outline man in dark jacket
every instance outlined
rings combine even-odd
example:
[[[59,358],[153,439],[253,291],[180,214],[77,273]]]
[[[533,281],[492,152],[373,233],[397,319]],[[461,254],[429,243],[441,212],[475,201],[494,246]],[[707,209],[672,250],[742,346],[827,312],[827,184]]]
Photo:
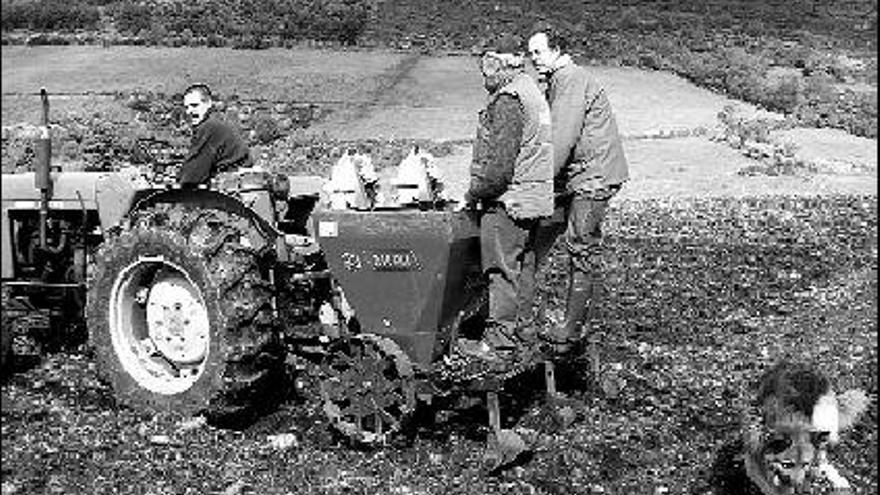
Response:
[[[570,256],[568,295],[564,320],[544,336],[561,352],[565,352],[580,336],[580,326],[595,307],[602,287],[601,228],[609,201],[629,177],[628,166],[614,115],[603,87],[583,68],[576,65],[565,52],[565,39],[550,29],[534,33],[529,40],[529,52],[538,72],[547,78],[547,97],[552,117],[554,162],[557,208],[553,218],[558,220],[539,227],[537,247],[539,259],[564,229],[566,246]]]
[[[481,70],[489,97],[487,107],[481,112],[471,167],[471,185],[464,199],[469,203],[481,203],[484,211],[481,221],[481,238],[483,270],[489,281],[489,315],[482,342],[471,353],[492,359],[501,358],[507,361],[511,353],[522,348],[527,336],[523,331],[529,329],[534,271],[532,241],[537,220],[550,215],[553,210],[553,170],[549,107],[535,81],[523,72],[523,56],[519,56],[515,39],[503,39],[497,51],[486,52],[481,59]]]
[[[178,175],[178,182],[185,187],[192,187],[208,183],[218,172],[252,166],[252,161],[248,147],[229,125],[221,120],[212,109],[213,103],[210,88],[203,84],[195,84],[186,89],[183,99],[184,107],[193,127],[193,135],[189,151]]]

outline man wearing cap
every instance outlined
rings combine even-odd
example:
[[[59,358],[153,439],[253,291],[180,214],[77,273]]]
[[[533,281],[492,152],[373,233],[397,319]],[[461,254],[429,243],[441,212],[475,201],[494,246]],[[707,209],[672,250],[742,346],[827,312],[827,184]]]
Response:
[[[505,38],[499,42],[495,51],[488,51],[481,57],[480,65],[485,87],[489,94],[487,106],[480,114],[471,167],[471,183],[464,200],[469,204],[481,203],[484,211],[481,221],[481,245],[483,269],[489,283],[489,314],[482,340],[469,348],[466,343],[460,343],[461,351],[492,360],[508,361],[529,337],[534,268],[532,241],[537,220],[553,213],[553,164],[549,108],[536,82],[523,71],[523,58],[515,38]]]
[[[186,113],[193,127],[193,135],[189,151],[178,175],[178,182],[184,187],[193,187],[207,183],[219,172],[237,168],[245,168],[253,165],[248,146],[229,125],[218,117],[212,109],[213,103],[210,88],[203,84],[193,84],[185,90],[183,100]]]
[[[580,326],[597,303],[601,288],[602,263],[601,230],[608,202],[628,179],[628,166],[614,115],[604,89],[585,69],[574,64],[569,55],[565,54],[566,40],[551,28],[536,31],[528,41],[530,56],[539,73],[548,79],[547,97],[552,114],[554,162],[557,208],[553,222],[545,222],[537,231],[538,262],[561,232],[565,232],[565,243],[570,256],[568,293],[564,320],[543,336],[560,352],[566,352],[579,337]]]

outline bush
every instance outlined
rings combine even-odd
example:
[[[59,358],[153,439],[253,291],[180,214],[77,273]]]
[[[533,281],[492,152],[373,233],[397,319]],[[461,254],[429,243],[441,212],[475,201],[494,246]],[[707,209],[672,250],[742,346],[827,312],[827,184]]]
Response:
[[[213,32],[212,34],[207,35],[206,39],[206,43],[208,47],[222,47],[227,46],[227,40],[222,36]]]
[[[257,35],[247,35],[235,39],[231,45],[233,49],[252,49],[256,50],[269,48],[269,44],[267,40],[261,36]]]
[[[795,77],[785,77],[774,87],[768,89],[763,98],[764,105],[770,110],[776,111],[789,114],[795,111],[804,99],[801,81]]]
[[[160,24],[152,25],[144,38],[147,44],[151,45],[160,46],[164,44],[166,38],[169,34],[167,30],[164,26]],[[140,32],[143,33],[143,30]]]
[[[192,44],[192,39],[204,37],[208,46],[223,46],[231,44],[237,48],[260,49],[275,45],[282,46],[286,40],[316,39],[339,42],[346,45],[355,45],[365,29],[368,18],[367,0],[334,0],[326,1],[304,0],[243,0],[230,7],[228,0],[208,0],[196,2],[155,3],[151,1],[123,0],[110,10],[118,30],[133,34],[147,30],[159,29],[174,33],[180,33],[182,44]],[[154,45],[158,40],[154,37],[150,40]]]
[[[111,10],[111,15],[115,18],[117,28],[120,32],[134,34],[148,31],[152,26],[154,21],[152,15],[154,9],[143,3],[135,3],[130,0],[124,0],[115,4]]]
[[[32,36],[28,38],[26,44],[30,46],[51,45],[66,45],[70,44],[68,39],[60,35],[49,33],[43,33]]]
[[[192,31],[188,28],[184,28],[180,33],[181,43],[186,46],[193,46],[193,35]]]
[[[328,13],[332,23],[329,30],[332,34],[332,38],[347,46],[355,45],[358,39],[363,32],[366,25],[368,12],[366,7],[362,2],[355,0],[344,0],[341,2],[332,2],[328,4]]]
[[[141,112],[150,112],[152,109],[151,98],[147,95],[133,94],[126,103],[126,106],[136,111]]]
[[[850,90],[839,92],[832,90],[825,92],[819,92],[808,94],[809,99],[797,108],[795,114],[799,121],[808,126],[840,128],[856,135],[876,139],[877,135],[877,93],[858,93]]]
[[[95,29],[99,18],[98,8],[88,4],[81,0],[42,0],[24,3],[4,3],[3,7],[2,24],[2,30],[21,29],[28,29],[38,31],[53,31],[58,30],[71,31],[77,29]]]
[[[274,118],[266,115],[258,115],[253,120],[253,129],[255,132],[255,138],[258,143],[263,144],[268,144],[280,137],[282,134],[277,122]]]

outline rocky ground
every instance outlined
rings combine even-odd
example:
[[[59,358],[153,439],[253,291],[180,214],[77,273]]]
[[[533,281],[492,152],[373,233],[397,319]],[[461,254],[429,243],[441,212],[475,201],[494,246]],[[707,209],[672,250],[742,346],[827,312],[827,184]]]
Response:
[[[147,416],[116,407],[108,389],[97,380],[91,358],[83,352],[52,354],[6,378],[2,386],[2,493],[285,494],[389,493],[654,494],[669,493],[720,494],[719,460],[739,436],[739,411],[750,400],[752,384],[763,370],[781,358],[813,361],[841,388],[862,387],[872,399],[867,416],[845,435],[831,457],[860,494],[877,493],[876,196],[830,196],[778,196],[742,199],[617,200],[608,218],[608,300],[594,328],[605,363],[623,379],[622,390],[598,386],[581,364],[559,370],[560,386],[568,398],[558,405],[569,408],[564,416],[551,415],[541,397],[540,380],[519,380],[502,399],[505,424],[532,433],[537,448],[517,465],[496,473],[486,473],[484,411],[480,406],[442,411],[431,421],[421,421],[411,442],[376,451],[352,450],[328,433],[314,404],[293,395],[281,409],[241,431],[221,430],[189,417]],[[563,291],[563,258],[557,249],[542,274],[542,299],[558,309]]]

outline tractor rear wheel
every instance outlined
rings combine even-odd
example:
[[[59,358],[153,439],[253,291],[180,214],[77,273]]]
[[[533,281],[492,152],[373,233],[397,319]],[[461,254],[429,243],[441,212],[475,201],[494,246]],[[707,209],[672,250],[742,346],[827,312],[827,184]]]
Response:
[[[12,368],[14,356],[13,351],[14,330],[15,318],[9,314],[9,292],[8,287],[2,287],[0,295],[0,301],[2,301],[2,322],[0,322],[0,370],[2,370],[4,379],[8,369]]]
[[[13,333],[12,324],[12,319],[7,316],[5,312],[2,313],[2,324],[0,324],[0,369],[5,373],[7,367],[11,367],[13,354],[12,351]]]
[[[98,256],[95,274],[87,298],[87,318],[91,340],[101,377],[110,383],[119,401],[140,410],[172,411],[184,414],[204,414],[215,423],[250,421],[261,406],[272,404],[280,394],[279,380],[283,377],[283,352],[275,330],[271,300],[273,292],[264,269],[264,252],[271,252],[271,247],[247,220],[223,211],[164,205],[140,214],[118,235],[107,241]]]

